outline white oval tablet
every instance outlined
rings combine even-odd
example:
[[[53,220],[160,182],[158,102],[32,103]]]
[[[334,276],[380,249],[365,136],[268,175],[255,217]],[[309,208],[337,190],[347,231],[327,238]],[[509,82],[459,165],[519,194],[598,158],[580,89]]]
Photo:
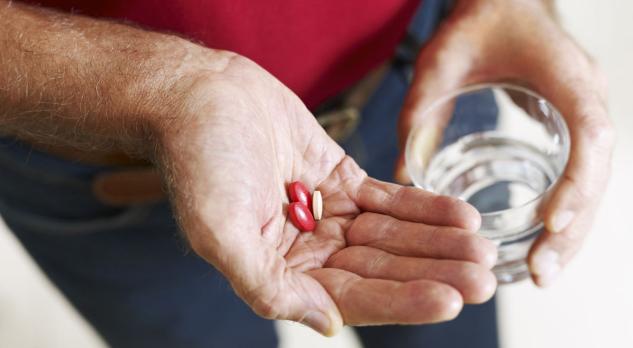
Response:
[[[312,199],[312,204],[313,216],[315,220],[319,220],[322,218],[323,206],[322,196],[319,190],[313,192]]]

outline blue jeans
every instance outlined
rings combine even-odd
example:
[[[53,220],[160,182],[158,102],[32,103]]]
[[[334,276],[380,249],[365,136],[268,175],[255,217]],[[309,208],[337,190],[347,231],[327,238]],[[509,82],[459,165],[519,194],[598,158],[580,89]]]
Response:
[[[15,141],[3,139],[0,143],[0,212],[8,225],[45,273],[79,311],[112,347],[276,347],[277,341],[272,322],[258,318],[236,297],[223,277],[214,269],[194,254],[187,253],[179,237],[174,219],[167,203],[116,208],[102,204],[92,194],[91,181],[96,174],[116,168],[99,167],[70,162],[35,151]],[[357,332],[366,347],[497,347],[497,338],[494,300],[482,305],[467,306],[457,319],[447,323],[418,326],[390,326],[358,328]],[[407,85],[395,73],[388,76],[378,93],[382,97],[371,100],[364,112],[363,121],[358,130],[344,146],[372,175],[390,181],[397,151],[395,134],[396,118]],[[467,103],[489,103],[489,97],[482,96]]]
[[[278,342],[272,322],[257,317],[233,292],[225,279],[216,270],[194,254],[187,252],[180,238],[168,202],[118,208],[101,204],[92,194],[91,181],[96,175],[116,168],[93,166],[63,160],[34,150],[14,140],[0,139],[0,213],[25,248],[49,278],[112,347],[276,347]],[[478,347],[493,348],[498,347],[495,302],[490,301],[483,305],[466,306],[458,318],[450,322],[432,325],[367,327],[356,329],[365,347]],[[396,154],[396,120],[407,86],[404,72],[393,68],[363,111],[362,122],[354,135],[343,146],[371,175],[384,180],[391,180]],[[491,104],[489,96],[481,96],[468,103]]]

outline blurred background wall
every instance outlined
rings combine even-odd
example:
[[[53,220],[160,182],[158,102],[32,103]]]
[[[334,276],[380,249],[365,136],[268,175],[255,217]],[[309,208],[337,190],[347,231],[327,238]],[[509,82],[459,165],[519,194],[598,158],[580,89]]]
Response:
[[[599,62],[609,77],[611,114],[618,132],[618,143],[615,154],[612,180],[597,219],[593,233],[588,239],[584,248],[558,281],[548,290],[538,290],[528,282],[502,287],[498,292],[501,341],[504,348],[563,347],[586,348],[606,348],[633,347],[633,230],[631,221],[633,216],[633,87],[633,0],[558,0],[564,25]],[[94,332],[68,305],[37,269],[4,226],[0,222],[0,347],[95,348],[105,347]],[[283,347],[357,347],[358,343],[349,329],[332,339],[323,338],[295,323],[278,323]]]

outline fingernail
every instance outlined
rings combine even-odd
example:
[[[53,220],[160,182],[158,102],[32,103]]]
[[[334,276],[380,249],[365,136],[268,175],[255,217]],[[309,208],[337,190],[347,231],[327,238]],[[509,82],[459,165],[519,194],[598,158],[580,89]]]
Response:
[[[396,171],[396,172],[394,176],[395,181],[401,184],[407,184],[411,181],[410,180],[408,173],[405,167],[404,166],[400,166]]]
[[[412,139],[409,151],[411,152],[411,156],[407,156],[406,161],[412,161],[413,168],[425,168],[432,157],[433,153],[439,144],[440,140],[441,129],[433,125],[429,124],[423,127],[412,131],[416,132]]]
[[[342,329],[343,325],[343,320],[340,314],[337,310],[332,310],[328,312],[328,316],[331,324],[330,327],[329,331],[324,334],[325,336],[330,337],[335,336]]]
[[[305,315],[305,316],[301,321],[301,323],[324,335],[329,336],[331,331],[331,324],[329,319],[326,315],[321,312],[317,311],[311,311]]]
[[[566,228],[570,224],[574,217],[574,212],[567,210],[556,212],[552,220],[552,227],[551,225],[552,230],[550,232],[556,233],[560,232]]]
[[[559,261],[559,254],[553,250],[549,249],[545,249],[537,252],[532,258],[531,269],[532,273],[537,276],[539,285],[544,286],[550,285],[557,277],[561,270],[561,267]]]
[[[546,275],[539,275],[537,279],[538,285],[543,288],[548,287],[558,278],[558,275],[559,271],[557,271]]]

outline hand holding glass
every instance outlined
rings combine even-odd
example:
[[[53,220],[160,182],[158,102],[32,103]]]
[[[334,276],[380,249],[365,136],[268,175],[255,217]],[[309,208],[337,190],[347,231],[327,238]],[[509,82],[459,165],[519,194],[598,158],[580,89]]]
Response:
[[[470,203],[480,211],[482,218],[481,234],[496,243],[498,247],[498,261],[493,270],[500,284],[514,282],[527,278],[529,274],[526,259],[530,246],[543,229],[543,223],[538,210],[548,196],[565,167],[569,155],[570,141],[568,129],[562,117],[555,107],[542,97],[526,88],[507,84],[483,84],[464,88],[434,102],[421,116],[422,124],[411,131],[408,137],[405,153],[407,172],[416,186],[441,194],[458,197]]]

